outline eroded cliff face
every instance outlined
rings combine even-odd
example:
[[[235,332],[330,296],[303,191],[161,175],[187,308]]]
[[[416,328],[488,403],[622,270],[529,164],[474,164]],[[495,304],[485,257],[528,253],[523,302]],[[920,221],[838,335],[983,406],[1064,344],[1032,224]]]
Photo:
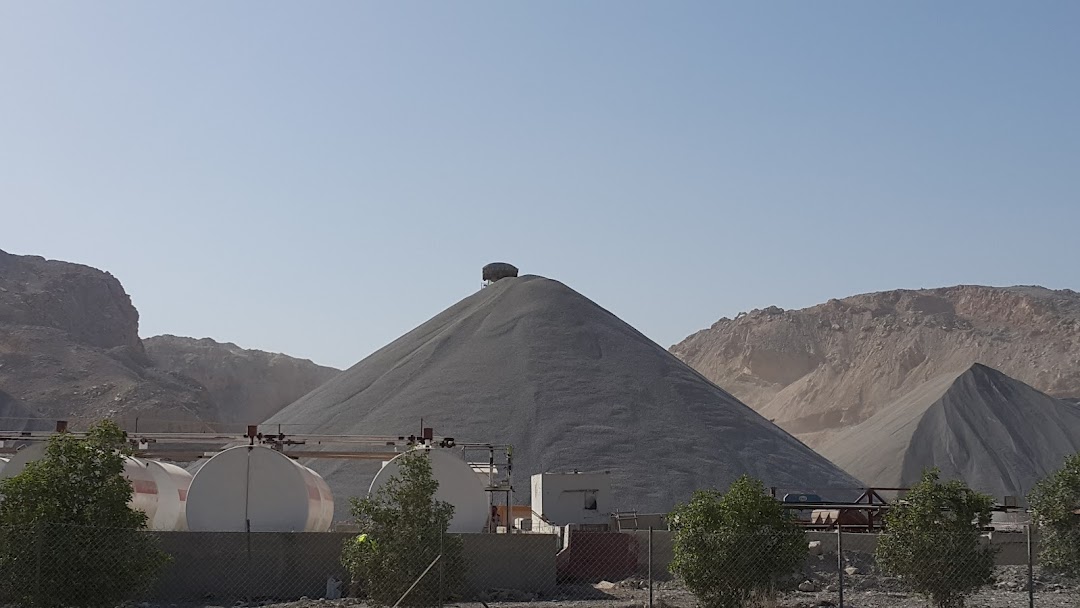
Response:
[[[1055,291],[1038,287],[1008,287],[959,286],[925,290],[900,290],[855,296],[801,310],[787,311],[773,307],[723,319],[672,347],[671,351],[713,381],[811,445],[819,444],[840,429],[859,423],[931,377],[949,373],[961,373],[975,363],[983,363],[1057,398],[1080,399],[1080,294],[1069,290]]]
[[[28,418],[40,417],[48,428],[61,418],[77,429],[104,418],[113,419],[129,429],[145,431],[241,431],[248,424],[257,424],[335,375],[339,371],[283,355],[242,349],[226,343],[162,335],[145,342],[139,339],[139,314],[120,282],[110,274],[90,267],[36,256],[19,256],[0,251],[0,389],[5,405],[0,411],[0,428],[22,430]]]
[[[0,324],[45,327],[62,331],[74,342],[94,347],[107,348],[126,346],[136,350],[142,349],[138,334],[139,316],[128,295],[118,280],[110,274],[87,266],[51,260],[36,256],[17,256],[0,251]]]
[[[135,428],[137,418],[140,431],[209,431],[218,414],[207,390],[192,379],[153,366],[138,336],[138,313],[118,279],[107,273],[90,267],[33,256],[19,256],[0,252],[0,389],[24,411],[48,420],[65,419],[75,429],[104,418],[111,418],[130,428]],[[0,420],[4,428],[18,428],[15,420]]]
[[[148,338],[144,342],[149,356],[156,366],[194,379],[207,388],[224,421],[248,424],[257,424],[338,374],[340,370],[315,364],[309,360],[294,358],[281,354],[241,348],[231,343],[220,343],[208,338],[200,339],[164,335]]]

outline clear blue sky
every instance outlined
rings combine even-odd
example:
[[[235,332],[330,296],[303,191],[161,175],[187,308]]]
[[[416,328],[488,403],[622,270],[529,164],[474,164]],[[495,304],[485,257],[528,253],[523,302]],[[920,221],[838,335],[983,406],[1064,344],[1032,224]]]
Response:
[[[479,287],[481,265],[500,259],[571,285],[666,346],[724,316],[772,303],[789,309],[865,291],[972,283],[1080,287],[1080,2],[744,2],[429,2],[8,2],[0,6],[0,249],[90,264],[118,275],[142,314],[141,333],[206,336],[346,367]]]

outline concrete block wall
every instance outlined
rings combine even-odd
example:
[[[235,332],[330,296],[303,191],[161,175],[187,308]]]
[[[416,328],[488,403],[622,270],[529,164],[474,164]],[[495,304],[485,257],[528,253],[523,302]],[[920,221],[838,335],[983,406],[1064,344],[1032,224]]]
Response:
[[[353,533],[277,533],[157,532],[163,550],[174,557],[147,599],[175,602],[268,599],[324,598],[329,576],[343,582],[342,591],[347,591],[347,576],[340,562],[341,548]],[[568,546],[560,553],[557,535],[535,534],[492,535],[488,534],[461,535],[466,563],[465,594],[472,597],[490,589],[512,589],[541,594],[553,590],[559,578],[589,581],[607,580],[616,581],[629,576],[645,577],[649,566],[649,531],[624,532],[571,531]],[[994,533],[985,539],[997,548],[997,565],[1026,565],[1027,541],[1025,533]],[[673,532],[654,529],[652,536],[652,571],[655,580],[670,580],[669,565],[673,557]],[[845,533],[844,551],[872,554],[876,548],[878,535]],[[835,532],[807,532],[807,541],[821,541],[824,552],[836,553]],[[1036,534],[1033,549],[1038,550]]]
[[[995,562],[998,566],[1017,565],[1027,565],[1027,538],[1025,532],[993,532],[983,536],[984,542],[988,543],[996,549]],[[872,554],[875,552],[879,535],[866,533],[843,533],[843,546],[845,552]],[[837,548],[837,536],[835,532],[820,532],[812,531],[807,533],[808,541],[820,541],[822,550],[827,553],[835,553]],[[1032,536],[1032,548],[1037,560],[1038,546],[1038,533]]]
[[[154,534],[160,539],[162,549],[173,558],[151,592],[149,599],[174,602],[272,599],[277,600],[294,600],[301,597],[318,598],[325,597],[328,577],[342,582],[340,589],[347,594],[348,577],[340,561],[343,544],[355,535],[351,533],[249,533],[207,532],[166,532]],[[530,534],[499,535],[467,534],[462,537],[466,568],[464,594],[474,595],[490,589],[512,589],[536,593],[548,592],[556,586],[556,570],[557,536]]]
[[[665,581],[670,580],[674,577],[669,570],[669,566],[674,557],[673,550],[673,532],[666,530],[653,530],[652,535],[652,572],[654,580]],[[639,531],[623,532],[623,534],[629,534],[637,538],[637,571],[641,573],[647,573],[649,568],[649,530]]]
[[[156,534],[161,543],[161,548],[173,558],[151,593],[152,599],[169,601],[249,599],[294,599],[305,596],[311,598],[324,597],[328,576],[345,581],[345,573],[340,560],[343,543],[353,535],[346,533],[249,533],[213,532],[166,532]]]
[[[547,593],[556,587],[556,556],[558,549],[558,536],[548,534],[467,534],[462,536],[466,567],[466,595],[473,595],[490,589],[510,589],[535,593]]]
[[[993,532],[984,539],[996,548],[995,561],[998,566],[1027,565],[1027,545],[1026,534],[1021,532]],[[653,531],[652,569],[654,580],[669,580],[672,576],[667,569],[673,558],[673,532],[667,531]],[[843,540],[845,552],[862,553],[871,555],[875,552],[879,535],[866,533],[845,533]],[[637,537],[638,565],[638,572],[648,572],[648,531],[623,532]],[[835,553],[837,548],[837,536],[835,532],[824,532],[808,531],[807,541],[820,541],[824,552]],[[1037,558],[1038,550],[1038,533],[1032,536],[1032,549]]]
[[[876,550],[878,534],[844,532],[843,537],[844,552],[867,553],[871,554]],[[806,535],[808,542],[817,541],[821,542],[822,551],[828,553],[835,553],[837,549],[837,535],[835,531],[830,532],[808,531]]]
[[[632,534],[616,532],[600,532],[581,530],[572,530],[565,547],[557,554],[556,565],[559,581],[571,583],[597,583],[604,580],[613,581],[623,580],[639,573],[639,539]]]

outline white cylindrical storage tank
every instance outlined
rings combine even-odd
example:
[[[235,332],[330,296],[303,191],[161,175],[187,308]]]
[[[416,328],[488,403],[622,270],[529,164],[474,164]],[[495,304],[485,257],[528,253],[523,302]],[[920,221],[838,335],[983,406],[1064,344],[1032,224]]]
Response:
[[[182,531],[187,529],[185,512],[186,508],[187,495],[192,479],[192,475],[181,467],[172,464],[151,460],[146,461],[151,474],[157,484],[159,495],[158,508],[153,529]]]
[[[238,446],[220,452],[204,464],[194,476],[190,485],[186,509],[187,527],[193,531],[316,532],[328,531],[333,519],[333,499],[329,488],[321,476],[274,449],[258,446]]]
[[[132,498],[129,502],[129,506],[146,514],[147,518],[147,528],[156,530],[165,529],[157,526],[157,517],[159,502],[159,495],[158,486],[146,462],[132,457],[125,457],[123,474],[129,481],[133,490]]]
[[[426,452],[430,460],[433,475],[439,484],[435,496],[436,500],[447,502],[454,506],[454,514],[449,526],[449,533],[472,533],[481,532],[486,524],[489,514],[489,507],[484,485],[473,469],[458,453],[448,449],[430,448],[418,448],[413,452]],[[400,459],[406,455],[402,454],[397,456],[384,465],[373,481],[369,489],[369,497],[387,482],[389,478],[398,474],[400,470]]]
[[[22,447],[14,454],[10,457],[8,461],[0,471],[0,479],[4,479],[16,476],[24,470],[26,465],[41,458],[45,455],[47,445],[45,441],[30,443]]]
[[[131,457],[124,457],[123,475],[132,486],[133,492],[129,505],[147,515],[147,528],[154,530],[183,530],[183,501],[187,496],[181,496],[180,487],[185,495],[191,476],[186,471],[173,465],[146,461]],[[0,470],[0,479],[16,476],[24,470],[27,464],[44,457],[47,445],[45,442],[35,442],[22,448],[8,459]]]

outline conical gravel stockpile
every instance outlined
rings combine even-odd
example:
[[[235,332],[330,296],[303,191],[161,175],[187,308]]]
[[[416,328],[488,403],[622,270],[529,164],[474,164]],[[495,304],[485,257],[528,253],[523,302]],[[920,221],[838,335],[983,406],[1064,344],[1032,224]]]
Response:
[[[973,488],[1002,499],[1006,496],[1024,497],[1037,481],[1061,467],[1066,457],[1080,451],[1080,407],[1046,395],[1023,383],[987,366],[976,364],[960,374],[943,375],[930,380],[884,408],[876,415],[838,434],[820,448],[821,453],[870,486],[907,487],[917,482],[926,467],[938,467],[945,479],[961,479]]]
[[[266,425],[282,424],[285,432],[301,433],[394,435],[418,433],[421,419],[438,434],[469,442],[512,443],[517,502],[529,500],[528,476],[545,471],[610,471],[615,509],[664,512],[699,488],[724,487],[745,472],[771,485],[791,489],[852,488],[859,485],[855,479],[706,379],[617,317],[562,283],[537,276],[504,278],[466,298],[376,352],[267,420]],[[347,512],[347,497],[363,495],[376,469],[357,460],[316,460],[307,464],[324,475],[334,492],[340,518]]]

